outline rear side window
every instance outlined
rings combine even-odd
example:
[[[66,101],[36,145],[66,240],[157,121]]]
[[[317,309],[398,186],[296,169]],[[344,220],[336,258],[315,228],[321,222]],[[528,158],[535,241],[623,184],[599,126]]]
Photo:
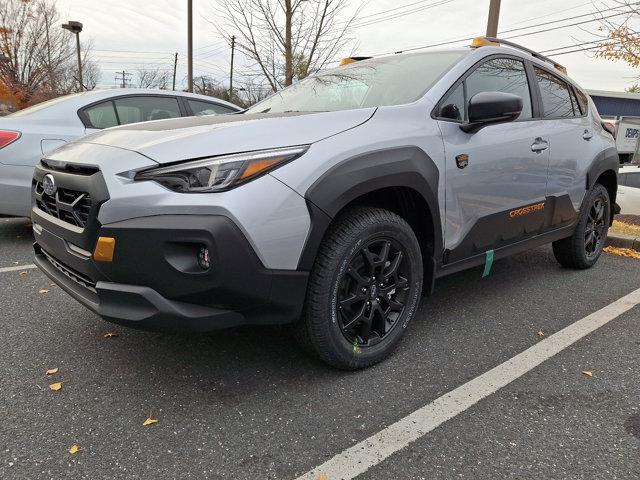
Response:
[[[535,76],[539,86],[542,100],[543,108],[542,116],[545,118],[568,118],[576,116],[580,116],[580,112],[575,110],[577,107],[571,97],[572,96],[568,86],[565,82],[554,75],[537,67],[534,67]]]
[[[114,107],[112,101],[108,101],[90,107],[85,110],[86,117],[88,118],[90,125],[86,125],[90,128],[102,129],[112,127],[118,125],[118,123]]]
[[[227,107],[213,103],[209,102],[193,100],[189,99],[187,101],[192,111],[194,116],[213,115],[232,113],[236,111]]]
[[[119,120],[121,125],[140,122],[165,119],[181,117],[178,100],[174,97],[150,96],[133,96],[114,100]]]
[[[523,110],[518,119],[532,119],[532,106],[530,90],[524,63],[519,60],[508,58],[494,58],[484,63],[477,68],[441,102],[439,117],[459,121],[466,120],[468,116],[466,110],[469,100],[475,95],[482,92],[501,92],[513,94],[521,97],[523,101]]]
[[[574,88],[575,92],[577,96],[577,100],[582,114],[584,115],[587,113],[588,107],[588,99],[586,95],[582,91],[577,88]]]

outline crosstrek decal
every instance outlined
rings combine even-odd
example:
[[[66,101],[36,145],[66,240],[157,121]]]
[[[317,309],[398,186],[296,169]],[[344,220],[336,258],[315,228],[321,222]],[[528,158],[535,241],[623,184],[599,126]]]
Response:
[[[509,212],[509,217],[514,218],[529,214],[538,211],[545,209],[545,202],[541,202],[536,204],[520,208]]]

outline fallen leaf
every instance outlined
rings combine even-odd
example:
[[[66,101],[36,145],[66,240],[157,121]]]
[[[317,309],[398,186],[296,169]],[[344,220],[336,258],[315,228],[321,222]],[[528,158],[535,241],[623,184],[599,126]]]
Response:
[[[581,373],[586,376],[591,377],[593,376],[593,372],[591,371],[582,371]]]
[[[545,335],[544,331],[541,330],[537,332],[537,335],[541,337],[545,336]]]
[[[59,368],[56,367],[56,368],[49,369],[46,371],[46,375],[52,375],[58,373],[59,369]]]
[[[327,480],[327,476],[323,473],[320,473],[317,480]]]
[[[608,246],[603,249],[604,252],[620,256],[632,258],[636,259],[640,259],[640,252],[633,249]]]
[[[69,453],[73,455],[75,455],[80,449],[78,445],[74,443],[69,449]]]
[[[119,333],[115,332],[108,332],[104,334],[104,338],[110,338],[119,336]]]
[[[23,271],[19,272],[20,277],[21,276],[24,276],[28,274],[28,272],[26,271]]]
[[[50,385],[49,384],[49,388],[54,391],[59,391],[62,387],[62,382],[56,382],[58,383],[54,383]]]
[[[45,288],[41,289],[40,289],[38,293],[43,294],[45,294],[49,292],[49,289],[43,289]]]
[[[159,423],[157,419],[153,419],[150,417],[143,422],[143,426],[147,426],[155,424]]]

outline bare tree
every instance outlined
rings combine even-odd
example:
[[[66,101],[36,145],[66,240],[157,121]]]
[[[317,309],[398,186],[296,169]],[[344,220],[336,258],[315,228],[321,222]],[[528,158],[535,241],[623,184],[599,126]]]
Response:
[[[4,57],[0,65],[0,82],[5,90],[11,94],[19,106],[25,105],[72,91],[68,86],[73,83],[73,73],[76,69],[75,64],[75,42],[71,33],[63,30],[60,26],[60,18],[53,0],[0,0],[0,54]],[[90,46],[85,46],[84,52],[85,68],[88,75],[89,83],[94,85],[97,78],[97,66],[90,61]]]
[[[231,35],[236,35],[236,47],[256,64],[273,91],[292,84],[295,79],[303,78],[327,65],[345,47],[352,42],[351,27],[361,8],[359,6],[351,16],[347,14],[349,6],[348,0],[217,0],[214,9],[216,13],[216,20],[211,22],[223,38],[230,42]]]
[[[170,75],[173,75],[165,70],[158,68],[149,69],[147,68],[139,68],[137,71],[137,86],[140,88],[152,88],[167,89]]]
[[[53,86],[50,97],[72,93],[78,90],[77,66],[75,54],[72,54],[70,58],[54,71],[52,87]],[[93,90],[96,86],[101,76],[101,72],[97,63],[91,59],[91,53],[93,48],[93,44],[90,40],[84,42],[82,52],[82,70],[83,86],[85,90]]]
[[[251,79],[242,84],[242,86],[237,94],[242,100],[238,102],[233,102],[245,107],[248,107],[263,100],[274,93],[270,87],[263,84],[256,84]]]

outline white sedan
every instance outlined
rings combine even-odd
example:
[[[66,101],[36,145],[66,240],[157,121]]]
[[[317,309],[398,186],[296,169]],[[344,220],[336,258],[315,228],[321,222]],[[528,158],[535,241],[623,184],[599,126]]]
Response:
[[[29,216],[31,205],[31,186],[34,168],[41,158],[62,144],[98,130],[114,126],[147,121],[189,116],[234,113],[242,110],[238,106],[212,97],[181,92],[146,89],[115,89],[111,90],[96,90],[60,97],[17,112],[0,119],[0,215]]]

